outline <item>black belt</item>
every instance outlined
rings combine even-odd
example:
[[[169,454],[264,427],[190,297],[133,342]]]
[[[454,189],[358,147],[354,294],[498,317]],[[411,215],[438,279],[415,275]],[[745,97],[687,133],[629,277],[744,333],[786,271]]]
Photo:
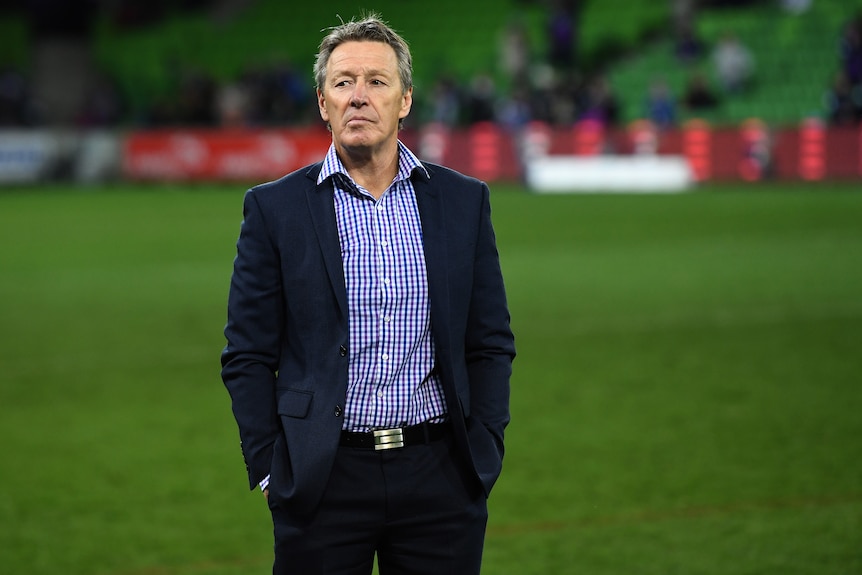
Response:
[[[382,429],[365,432],[359,432],[341,431],[340,446],[381,450],[391,449],[426,443],[444,438],[450,429],[450,424],[446,422],[442,423],[423,423],[402,428]]]

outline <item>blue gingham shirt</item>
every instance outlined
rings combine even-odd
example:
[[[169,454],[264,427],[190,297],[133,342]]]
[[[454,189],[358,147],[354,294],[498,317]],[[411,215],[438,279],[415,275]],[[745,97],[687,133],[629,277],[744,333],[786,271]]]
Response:
[[[318,184],[332,177],[334,188],[334,203],[349,305],[349,349],[348,386],[343,429],[350,431],[367,431],[373,428],[401,427],[426,421],[438,422],[446,419],[445,401],[439,378],[435,372],[435,353],[431,333],[429,300],[420,217],[410,176],[415,168],[428,173],[413,153],[399,141],[399,169],[390,186],[378,200],[351,179],[332,145],[324,159]],[[270,478],[269,474],[259,483],[262,490],[267,489]]]
[[[343,429],[353,431],[407,426],[427,421],[440,421],[445,418],[446,410],[442,388],[435,372],[435,352],[431,331],[429,297],[420,218],[411,176],[414,169],[426,171],[414,154],[399,141],[399,165],[397,174],[386,191],[377,199],[351,179],[332,145],[325,158],[317,184],[331,177],[334,187],[334,202],[349,308],[349,351],[348,386]]]

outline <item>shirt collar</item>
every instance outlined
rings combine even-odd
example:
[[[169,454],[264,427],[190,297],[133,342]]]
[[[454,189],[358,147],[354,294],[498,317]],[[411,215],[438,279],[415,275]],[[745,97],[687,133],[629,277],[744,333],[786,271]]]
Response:
[[[414,170],[419,170],[424,174],[426,178],[430,178],[430,175],[425,167],[410,149],[399,140],[398,142],[399,158],[399,168],[393,182],[403,180],[409,179]],[[352,182],[350,177],[337,154],[334,144],[331,144],[327,153],[324,159],[320,173],[317,179],[317,185],[336,174],[341,174]]]

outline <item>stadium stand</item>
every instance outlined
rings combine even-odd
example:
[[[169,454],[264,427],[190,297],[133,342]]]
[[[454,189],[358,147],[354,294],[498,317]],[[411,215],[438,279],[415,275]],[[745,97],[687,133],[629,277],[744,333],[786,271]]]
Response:
[[[738,123],[754,116],[772,124],[795,124],[807,117],[824,115],[823,97],[837,66],[837,43],[842,26],[862,5],[858,0],[817,0],[803,14],[784,12],[777,3],[764,3],[742,9],[717,9],[703,10],[696,19],[696,32],[707,48],[703,57],[688,66],[681,65],[674,56],[672,38],[666,37],[657,39],[611,68],[609,78],[616,91],[623,95],[623,118],[629,122],[643,115],[643,99],[652,78],[662,77],[676,94],[681,94],[688,78],[695,71],[701,71],[717,86],[715,70],[710,60],[711,49],[725,32],[735,33],[752,52],[755,63],[755,85],[749,91],[724,98],[723,104],[710,113],[699,112],[698,116],[717,124]],[[680,121],[688,118],[682,110]]]
[[[269,65],[281,61],[290,61],[310,77],[310,69],[322,29],[354,16],[357,9],[355,3],[342,1],[294,4],[276,0],[259,0],[227,22],[213,22],[208,14],[187,14],[172,16],[157,26],[128,31],[103,21],[96,39],[96,53],[101,63],[117,75],[128,90],[135,107],[139,107],[150,98],[170,90],[175,79],[172,75],[178,66],[205,70],[220,81],[235,77],[251,66]],[[434,73],[450,70],[461,77],[475,70],[490,69],[495,66],[497,35],[510,15],[511,2],[505,2],[505,10],[495,0],[476,0],[466,12],[459,0],[439,0],[431,11],[425,4],[391,1],[376,2],[376,8],[408,38],[414,52],[424,55],[414,63],[417,85],[428,82]]]
[[[604,74],[619,103],[619,118],[624,124],[644,116],[644,101],[652,81],[660,77],[678,99],[693,74],[702,74],[713,87],[718,85],[710,54],[718,39],[729,30],[751,51],[756,66],[753,88],[733,96],[720,93],[722,104],[711,110],[699,110],[696,115],[715,124],[735,124],[755,116],[771,124],[796,124],[804,118],[825,115],[824,99],[837,67],[837,44],[842,26],[862,7],[862,0],[817,0],[802,14],[786,12],[777,0],[757,2],[745,7],[700,9],[693,23],[694,34],[703,44],[703,53],[685,64],[675,56],[670,2],[628,2],[624,0],[584,0],[575,19],[579,75]],[[196,74],[215,83],[231,82],[251,68],[290,65],[310,84],[310,66],[323,28],[356,15],[356,3],[340,0],[296,5],[278,0],[220,0],[216,5],[232,4],[232,10],[166,8],[159,21],[123,22],[107,13],[101,14],[92,31],[92,50],[98,67],[119,84],[131,122],[140,123],[155,101],[177,99],[183,79]],[[547,50],[546,25],[549,14],[546,2],[517,0],[476,0],[467,11],[459,0],[438,0],[431,10],[423,3],[383,0],[374,6],[408,38],[416,55],[415,74],[418,95],[429,94],[438,78],[448,75],[465,87],[476,74],[489,73],[503,92],[511,90],[510,79],[499,73],[499,44],[501,33],[510,22],[519,21],[527,32],[533,62],[542,61]],[[0,66],[23,68],[33,59],[25,25],[20,15],[11,12],[0,19]],[[680,107],[678,121],[683,122],[695,114]]]

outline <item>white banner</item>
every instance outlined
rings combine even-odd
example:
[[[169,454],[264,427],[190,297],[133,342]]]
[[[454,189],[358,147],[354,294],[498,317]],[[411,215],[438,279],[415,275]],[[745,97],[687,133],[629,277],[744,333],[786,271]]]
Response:
[[[595,192],[677,192],[687,190],[695,181],[686,158],[679,156],[549,156],[530,160],[527,165],[527,184],[531,190],[540,193]]]
[[[59,162],[61,145],[60,138],[48,131],[17,131],[0,131],[0,183],[25,183],[34,182],[45,178]]]
[[[120,137],[115,131],[39,130],[0,130],[0,184],[24,184],[52,180],[88,182],[104,181],[118,176],[120,161]]]

